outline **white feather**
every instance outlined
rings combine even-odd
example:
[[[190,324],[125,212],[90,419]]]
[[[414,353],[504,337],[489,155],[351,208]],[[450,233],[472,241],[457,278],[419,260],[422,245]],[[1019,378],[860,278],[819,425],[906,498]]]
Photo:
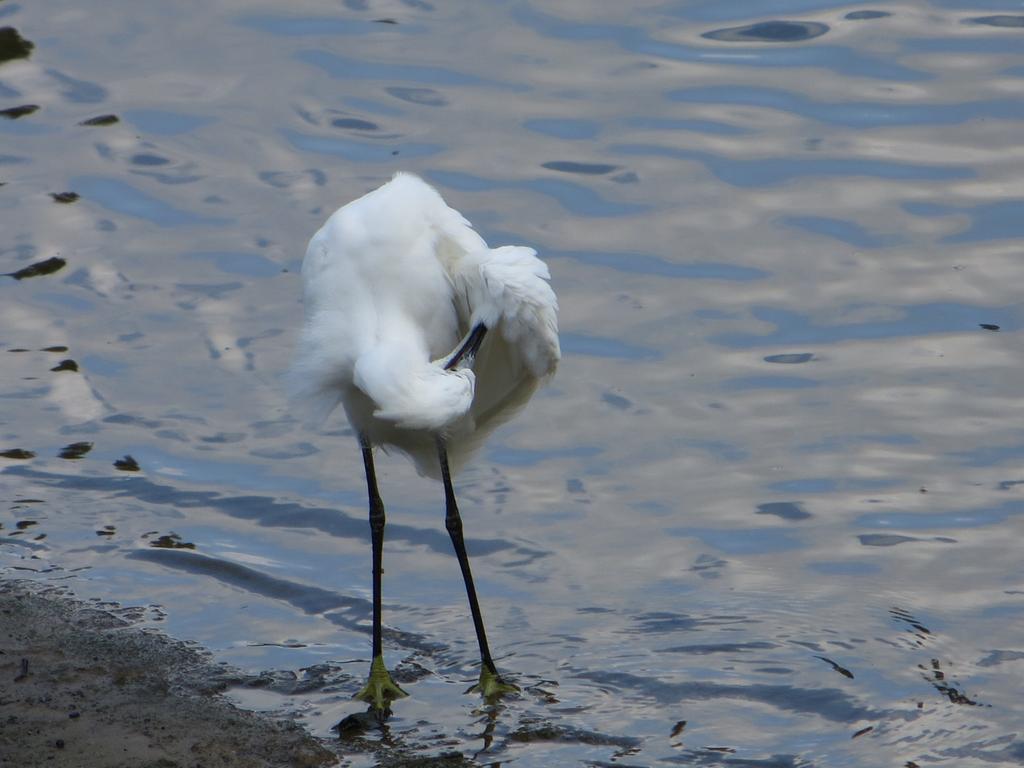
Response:
[[[560,358],[557,327],[557,300],[548,283],[549,270],[532,249],[518,245],[491,249],[460,213],[449,207],[433,188],[414,175],[399,172],[390,182],[337,210],[311,239],[303,264],[305,323],[289,377],[294,398],[310,406],[315,417],[323,420],[340,402],[354,428],[375,444],[397,448],[411,456],[421,474],[439,476],[434,435],[444,433],[453,469],[462,463],[494,427],[508,419],[524,405],[541,381],[553,373]],[[477,322],[489,329],[471,369],[444,370],[443,364]]]

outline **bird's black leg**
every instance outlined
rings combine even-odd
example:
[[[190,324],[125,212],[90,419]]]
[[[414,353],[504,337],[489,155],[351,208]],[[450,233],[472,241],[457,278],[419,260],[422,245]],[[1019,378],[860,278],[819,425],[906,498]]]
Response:
[[[384,663],[382,645],[382,561],[385,520],[384,506],[377,487],[371,444],[365,436],[359,435],[368,490],[372,553],[373,611],[372,626],[372,659],[369,679],[365,687],[355,697],[368,702],[380,714],[388,713],[390,700],[408,695],[394,683]]]
[[[439,458],[446,499],[446,513],[445,524],[453,544],[463,577],[479,647],[482,667],[479,684],[472,689],[480,692],[488,701],[504,693],[514,692],[519,689],[503,681],[497,671],[489,650],[484,624],[475,588],[463,534],[463,529],[450,474],[446,446],[442,437],[438,437],[437,442]]]
[[[371,532],[373,598],[372,652],[374,658],[382,655],[382,569],[383,537],[386,519],[384,506],[377,486],[371,445],[364,438],[360,441],[368,492],[369,508],[369,521]]]

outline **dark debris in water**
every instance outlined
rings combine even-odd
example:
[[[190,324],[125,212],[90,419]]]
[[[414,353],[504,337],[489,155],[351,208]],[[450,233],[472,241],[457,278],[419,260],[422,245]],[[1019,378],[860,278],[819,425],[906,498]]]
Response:
[[[899,607],[891,607],[888,613],[896,620],[906,624],[918,635],[932,635],[931,629],[929,629],[912,614],[908,611]]]
[[[832,667],[837,672],[848,678],[853,679],[854,675],[851,671],[843,667],[834,661],[824,656],[815,656],[820,660],[824,661]]]
[[[74,460],[81,459],[91,451],[93,447],[93,442],[77,442],[68,445],[63,448],[58,455],[62,459]]]
[[[39,351],[54,353],[63,353],[67,352],[69,348],[65,345],[55,345],[42,348]]]
[[[80,195],[72,191],[65,191],[67,192],[50,193],[51,198],[57,203],[68,204],[73,203],[80,199]]]
[[[35,452],[28,450],[19,448],[16,448],[0,451],[0,457],[9,459],[24,460],[30,459],[35,457]]]
[[[108,126],[120,122],[119,116],[112,114],[105,114],[84,120],[78,123],[78,125],[90,127],[97,126]]]
[[[471,768],[479,764],[457,752],[449,752],[434,756],[412,756],[391,758],[385,763],[379,764],[388,768]]]
[[[315,664],[301,669],[297,672],[290,670],[265,670],[255,674],[237,675],[223,681],[227,687],[240,687],[271,691],[282,696],[291,697],[324,690],[330,687],[334,689],[358,689],[363,682],[331,664]],[[306,648],[308,644],[297,642],[284,642],[278,643],[269,642],[265,643],[249,643],[251,647]]]
[[[817,22],[788,21],[783,20],[773,20],[744,26],[725,28],[705,33],[701,37],[713,40],[731,42],[749,42],[753,41],[777,43],[782,42],[797,42],[809,40],[826,34],[829,30],[828,25]]]
[[[1000,331],[1000,326],[996,324],[980,323],[979,326],[983,329],[991,331]]]
[[[5,273],[9,276],[19,281],[27,278],[48,275],[58,271],[64,267],[67,263],[65,259],[58,257],[52,257],[47,259],[33,264],[11,273]]]
[[[194,543],[183,541],[180,535],[173,532],[160,536],[150,542],[150,546],[155,548],[170,549],[184,549],[195,550],[196,547]]]
[[[50,370],[54,372],[79,372],[79,366],[75,360],[69,358],[63,360],[51,369]]]
[[[509,741],[522,743],[545,742],[551,742],[584,744],[594,746],[612,746],[622,748],[632,748],[640,746],[641,741],[638,737],[622,736],[614,736],[601,733],[547,722],[522,725],[508,735]]]
[[[16,59],[24,58],[28,58],[35,46],[31,41],[25,39],[21,35],[15,28],[9,26],[0,28],[0,63]]]
[[[388,768],[471,768],[481,764],[457,751],[448,751],[435,755],[414,754],[423,746],[407,743],[406,739],[411,735],[411,731],[392,732],[387,723],[389,712],[385,712],[382,716],[369,707],[366,711],[349,714],[331,729],[338,733],[338,740],[344,743],[346,752],[373,755],[376,759],[376,765]]]
[[[954,683],[947,680],[947,675],[942,669],[940,661],[935,658],[931,658],[929,666],[917,665],[923,673],[923,677],[941,694],[953,704],[971,706],[979,706],[979,702],[969,697],[957,688]]]
[[[331,729],[337,732],[339,739],[346,740],[361,736],[368,731],[380,728],[382,724],[381,715],[371,707],[365,711],[352,713],[343,718]]]
[[[122,459],[116,460],[112,465],[117,469],[123,471],[135,472],[140,471],[140,467],[137,461],[131,455],[125,455]]]
[[[24,116],[29,115],[39,110],[40,106],[33,104],[25,104],[0,110],[0,116],[10,119],[17,119]]]

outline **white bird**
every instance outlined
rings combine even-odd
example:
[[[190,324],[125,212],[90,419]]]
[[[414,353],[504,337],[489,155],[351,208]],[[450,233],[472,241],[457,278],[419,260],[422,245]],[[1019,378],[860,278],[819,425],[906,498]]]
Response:
[[[521,246],[491,248],[460,213],[448,206],[436,190],[413,174],[399,173],[387,183],[337,210],[311,239],[302,265],[305,321],[290,374],[293,397],[309,405],[324,419],[340,402],[360,442],[368,490],[372,551],[373,597],[372,659],[368,682],[357,695],[382,717],[393,699],[407,695],[393,680],[383,661],[381,629],[382,553],[385,512],[375,479],[372,446],[393,447],[409,455],[420,473],[443,481],[446,501],[446,523],[463,575],[481,656],[480,681],[474,688],[488,699],[516,689],[501,679],[491,657],[467,555],[451,475],[494,428],[514,415],[555,370],[560,357],[556,296],[549,285],[550,273],[533,249]]]

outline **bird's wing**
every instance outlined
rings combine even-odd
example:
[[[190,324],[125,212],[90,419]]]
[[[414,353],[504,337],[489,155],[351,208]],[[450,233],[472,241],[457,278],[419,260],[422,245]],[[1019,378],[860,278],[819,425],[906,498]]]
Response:
[[[376,406],[373,414],[376,418],[391,422],[404,429],[418,429],[439,430],[464,416],[470,408],[474,394],[475,374],[470,369],[447,371],[419,357],[420,353],[404,342],[381,343],[360,356],[354,365],[353,382]]]
[[[557,321],[557,299],[549,284],[550,272],[532,248],[521,246],[504,246],[493,249],[479,250],[468,254],[453,277],[456,294],[462,296],[468,305],[470,328],[482,322],[490,331],[499,335],[510,348],[508,352],[515,356],[534,378],[541,379],[553,373],[560,358]]]

